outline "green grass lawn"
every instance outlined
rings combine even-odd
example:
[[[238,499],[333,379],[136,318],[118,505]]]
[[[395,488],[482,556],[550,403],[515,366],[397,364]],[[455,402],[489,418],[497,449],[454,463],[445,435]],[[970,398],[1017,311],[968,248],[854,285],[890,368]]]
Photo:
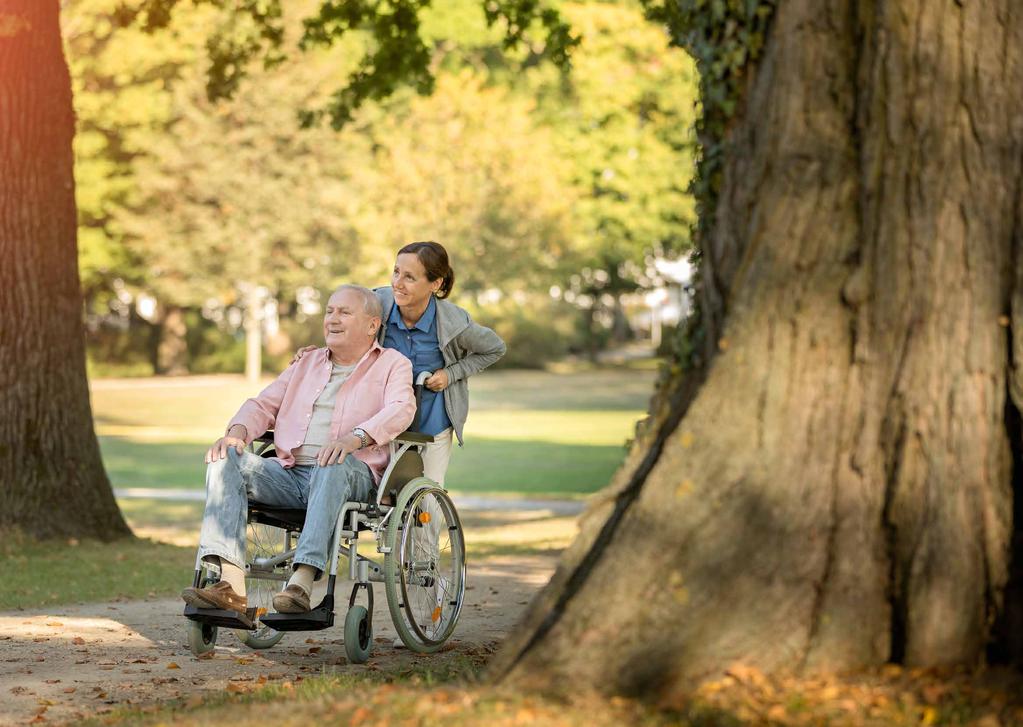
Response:
[[[194,565],[195,549],[139,538],[128,538],[110,543],[66,541],[31,541],[16,535],[7,534],[3,539],[0,558],[5,565],[5,587],[0,590],[0,611],[16,608],[31,608],[76,602],[106,601],[121,598],[135,598],[165,596],[179,592],[183,586],[190,584]]]
[[[656,373],[652,370],[630,369],[597,369],[562,373],[513,371],[488,372],[472,380],[472,407],[466,430],[466,446],[453,451],[447,486],[456,491],[579,497],[605,486],[625,454],[624,444],[645,411]],[[164,379],[98,380],[92,384],[92,402],[105,465],[115,487],[201,488],[204,480],[203,454],[243,401],[261,388],[249,385],[239,376],[219,376]]]
[[[129,497],[120,501],[122,511],[138,538],[128,538],[108,543],[55,540],[38,542],[17,533],[0,533],[0,561],[8,568],[6,587],[0,591],[0,610],[46,607],[69,603],[170,596],[191,583],[203,503],[198,501],[177,501]],[[576,535],[575,518],[539,512],[528,513],[499,511],[469,511],[462,514],[469,549],[476,563],[492,557],[553,554],[566,547]],[[372,557],[376,550],[370,545],[364,553]]]
[[[466,434],[466,447],[454,451],[447,484],[454,491],[573,497],[603,488],[624,456],[624,444],[642,414],[653,385],[653,370],[593,370],[562,373],[528,372],[490,372],[472,381],[473,406]],[[121,499],[121,508],[135,532],[146,537],[109,543],[30,542],[15,536],[5,538],[0,553],[10,567],[7,587],[0,594],[0,610],[123,597],[165,596],[177,592],[190,581],[202,503],[146,499]],[[105,464],[115,487],[202,488],[204,479],[203,453],[244,399],[260,390],[233,376],[98,381],[92,383],[92,401]],[[478,557],[562,549],[575,534],[571,518],[553,518],[530,528],[502,520],[491,524],[479,513],[465,513],[462,517],[473,536],[470,544]]]

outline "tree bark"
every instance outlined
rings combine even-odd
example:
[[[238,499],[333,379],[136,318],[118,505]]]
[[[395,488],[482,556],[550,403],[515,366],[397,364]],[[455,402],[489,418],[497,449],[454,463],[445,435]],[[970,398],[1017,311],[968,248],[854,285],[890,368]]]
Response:
[[[0,261],[0,312],[0,527],[16,527],[36,536],[90,536],[107,539],[130,533],[117,506],[103,467],[93,426],[85,368],[81,291],[78,277],[72,145],[74,129],[69,72],[62,52],[58,0],[11,0],[0,6]]]
[[[701,312],[708,349],[703,368],[669,384],[612,487],[588,512],[580,536],[493,665],[495,677],[543,689],[559,684],[619,693],[672,695],[738,661],[770,672],[856,669],[892,660],[909,665],[969,664],[983,658],[995,619],[1017,606],[1003,603],[1013,530],[1013,482],[1019,491],[1018,407],[1023,403],[1023,224],[1023,7],[1011,0],[963,3],[918,0],[780,0],[759,66],[748,78],[743,105],[727,139],[725,172],[710,236],[702,241]]]

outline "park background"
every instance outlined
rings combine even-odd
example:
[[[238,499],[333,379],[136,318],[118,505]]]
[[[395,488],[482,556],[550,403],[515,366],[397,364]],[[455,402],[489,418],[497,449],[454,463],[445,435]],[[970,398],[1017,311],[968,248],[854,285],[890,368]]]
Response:
[[[297,347],[322,340],[322,303],[337,284],[352,281],[372,287],[388,283],[395,251],[410,240],[434,239],[447,246],[457,277],[453,300],[505,338],[509,352],[490,375],[474,380],[468,447],[455,453],[448,484],[455,490],[580,497],[608,483],[652,391],[657,351],[669,349],[689,305],[689,248],[696,84],[694,63],[685,51],[668,48],[663,32],[633,3],[570,3],[562,10],[583,36],[570,74],[546,62],[520,71],[520,59],[499,53],[502,35],[473,0],[440,4],[423,14],[424,34],[436,36],[437,90],[425,97],[407,88],[381,103],[367,103],[343,129],[304,125],[301,113],[317,106],[346,79],[363,38],[354,35],[333,48],[298,53],[299,19],[316,8],[308,1],[289,13],[287,56],[269,69],[255,65],[230,98],[208,99],[207,46],[238,19],[211,6],[183,4],[157,35],[119,15],[117,1],[83,0],[66,4],[62,19],[79,123],[75,142],[80,262],[86,313],[88,369],[104,462],[118,495],[153,488],[202,488],[204,470],[198,454],[220,431],[240,402],[287,365]],[[622,374],[594,379],[585,372],[618,363]],[[249,384],[210,377],[244,373]]]
[[[319,303],[337,282],[385,283],[395,248],[411,239],[436,238],[448,246],[459,274],[455,300],[506,337],[512,354],[474,382],[469,448],[456,453],[451,486],[466,493],[569,500],[599,491],[621,461],[653,386],[698,361],[702,344],[673,329],[688,309],[690,236],[698,198],[713,199],[719,183],[712,146],[704,148],[703,175],[692,195],[697,118],[712,141],[729,123],[731,98],[697,97],[697,79],[689,56],[669,44],[662,25],[645,20],[641,6],[627,3],[566,3],[557,5],[581,39],[569,71],[542,61],[542,44],[528,42],[510,50],[477,5],[456,2],[421,9],[436,85],[368,101],[338,130],[309,114],[345,82],[368,39],[355,33],[335,48],[293,52],[303,27],[289,20],[283,54],[249,66],[243,78],[226,69],[232,97],[211,99],[209,57],[228,58],[252,36],[243,15],[183,2],[156,34],[141,28],[128,3],[63,2],[62,27],[75,90],[78,232],[93,410],[105,465],[116,490],[135,492],[119,501],[139,539],[114,543],[4,541],[4,556],[13,565],[7,607],[44,608],[108,597],[158,599],[177,590],[191,562],[197,503],[160,497],[159,489],[201,491],[198,456],[235,405],[287,361],[295,347],[319,339]],[[619,699],[603,703],[607,720],[693,723],[854,721],[1000,724],[1009,717],[1013,687],[975,681],[970,673],[905,670],[890,664],[865,678],[785,683],[752,669],[732,669],[696,696],[666,705]],[[463,690],[456,677],[477,674],[486,655],[463,653],[433,665],[375,675],[325,672],[302,687],[244,685],[226,696],[228,710],[297,696],[300,716],[341,711],[354,722],[368,720],[343,693],[350,688],[400,684],[394,714],[419,723],[442,711],[452,719],[559,720],[560,704]],[[486,559],[555,554],[575,537],[572,518],[544,517],[521,523],[489,516],[474,523],[471,552]],[[226,712],[216,698],[161,707],[153,718],[217,722]],[[110,692],[102,703],[119,705],[102,720],[131,722],[152,709]],[[754,31],[720,68],[742,70],[760,50]],[[704,3],[729,34],[741,2]],[[750,17],[768,18],[774,3],[744,3]],[[59,705],[40,696],[37,717],[60,714]],[[565,719],[586,722],[591,715],[578,703]],[[450,717],[452,702],[466,699],[466,715]],[[659,369],[652,352],[668,356],[675,369]],[[674,582],[667,594],[685,601],[689,591]],[[680,500],[694,488],[684,479],[672,492]],[[730,342],[723,338],[709,342],[723,353]],[[259,720],[258,705],[244,718]]]
[[[582,38],[569,69],[530,60],[531,48],[509,52],[475,0],[442,3],[422,15],[426,37],[436,34],[433,94],[403,88],[384,101],[365,103],[343,129],[302,119],[346,80],[368,39],[354,33],[337,47],[299,52],[300,18],[317,7],[312,1],[289,7],[285,56],[271,65],[253,64],[230,98],[209,99],[209,47],[236,32],[237,16],[206,4],[180,4],[167,27],[151,33],[116,0],[75,0],[62,4],[61,25],[72,80],[76,127],[74,146],[79,256],[91,401],[103,462],[123,514],[138,538],[109,545],[75,539],[41,544],[15,536],[3,547],[6,561],[17,566],[0,600],[0,609],[60,609],[100,601],[165,600],[189,582],[204,487],[203,453],[239,405],[285,367],[298,346],[322,342],[322,303],[338,283],[387,284],[396,249],[411,240],[436,239],[448,248],[457,277],[453,300],[506,339],[509,353],[496,367],[473,379],[466,448],[455,451],[447,480],[457,500],[481,496],[497,510],[464,512],[474,562],[541,556],[539,574],[573,538],[584,499],[608,484],[649,405],[662,355],[671,350],[691,302],[690,242],[697,86],[694,64],[634,2],[567,3],[561,9]],[[112,720],[138,719],[139,694],[109,692],[99,713]],[[83,719],[82,706],[43,696],[36,718]],[[459,657],[432,668],[452,679],[477,671],[481,660]],[[534,503],[531,512],[516,509],[523,497]]]

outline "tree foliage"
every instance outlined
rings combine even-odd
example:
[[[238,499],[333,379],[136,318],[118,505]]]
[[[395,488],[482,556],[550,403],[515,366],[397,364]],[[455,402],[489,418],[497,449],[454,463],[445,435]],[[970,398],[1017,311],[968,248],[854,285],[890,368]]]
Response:
[[[692,205],[686,191],[692,168],[691,125],[696,80],[687,55],[667,48],[662,32],[632,4],[576,3],[560,10],[583,33],[573,45],[573,72],[541,61],[545,45],[518,19],[511,43],[499,17],[473,0],[419,8],[416,30],[430,49],[430,96],[416,82],[394,85],[382,98],[353,105],[341,130],[307,123],[329,104],[377,41],[366,29],[334,33],[340,8],[311,1],[290,6],[280,16],[267,4],[257,24],[250,11],[209,2],[168,4],[81,0],[66,11],[69,50],[75,66],[80,133],[78,151],[83,234],[82,254],[93,310],[101,312],[142,294],[167,307],[243,308],[243,290],[256,285],[288,315],[295,313],[297,290],[324,287],[346,276],[372,285],[386,281],[395,248],[412,239],[439,239],[451,250],[458,273],[460,301],[506,332],[529,332],[522,341],[545,357],[565,351],[577,335],[570,325],[554,349],[533,336],[541,321],[571,315],[572,305],[550,300],[550,290],[565,292],[590,315],[610,291],[616,297],[651,281],[647,274],[651,255],[685,253]],[[230,87],[210,94],[220,48],[229,34],[265,61],[232,65]],[[281,28],[273,38],[253,33],[259,22]],[[343,12],[369,12],[354,5]]]

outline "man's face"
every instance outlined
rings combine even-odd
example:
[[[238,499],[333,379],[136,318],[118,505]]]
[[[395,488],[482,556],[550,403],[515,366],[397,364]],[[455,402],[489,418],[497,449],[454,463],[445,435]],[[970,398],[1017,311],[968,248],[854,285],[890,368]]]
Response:
[[[327,302],[324,318],[324,334],[327,347],[333,350],[351,351],[369,347],[379,325],[379,318],[373,317],[366,313],[363,297],[353,290],[343,290],[334,293]]]

